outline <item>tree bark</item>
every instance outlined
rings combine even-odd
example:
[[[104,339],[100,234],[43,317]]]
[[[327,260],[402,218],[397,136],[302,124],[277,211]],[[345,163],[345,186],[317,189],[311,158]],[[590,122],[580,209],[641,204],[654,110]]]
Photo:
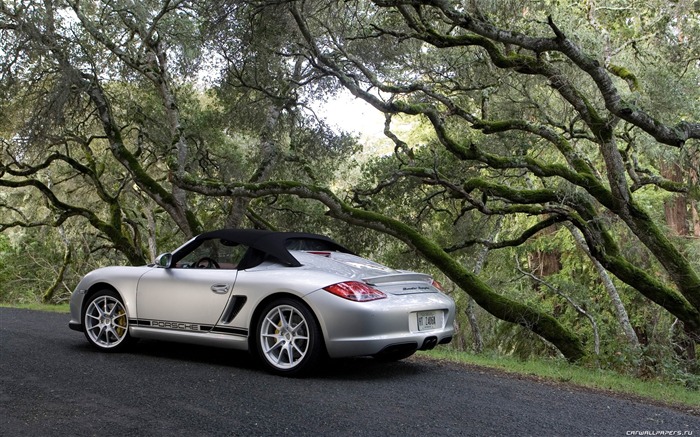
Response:
[[[690,235],[690,228],[688,218],[688,199],[686,194],[674,194],[672,198],[664,202],[664,206],[666,222],[672,233],[677,236],[686,236]],[[661,175],[673,182],[683,183],[683,170],[679,164],[675,162],[661,162]]]
[[[599,261],[591,255],[586,244],[585,240],[578,229],[568,224],[567,227],[574,239],[577,246],[586,254],[593,264],[605,289],[613,304],[618,322],[630,346],[634,349],[640,349],[640,344],[638,338],[629,320],[627,311],[612,280],[605,269]]]
[[[474,352],[478,354],[483,351],[484,343],[483,337],[476,317],[475,310],[476,303],[471,295],[469,295],[467,305],[465,311],[469,322],[473,337],[473,342]],[[482,270],[489,252],[489,247],[486,245],[482,245],[482,247],[477,255],[475,264],[473,270],[474,275],[478,276]],[[489,238],[489,242],[495,240],[500,230],[502,219],[499,217],[496,222],[492,234]]]
[[[63,282],[65,273],[71,262],[72,258],[72,251],[70,246],[66,246],[65,250],[62,264],[60,269],[54,280],[50,286],[46,289],[42,295],[42,302],[46,304],[50,304],[53,300],[56,292]]]

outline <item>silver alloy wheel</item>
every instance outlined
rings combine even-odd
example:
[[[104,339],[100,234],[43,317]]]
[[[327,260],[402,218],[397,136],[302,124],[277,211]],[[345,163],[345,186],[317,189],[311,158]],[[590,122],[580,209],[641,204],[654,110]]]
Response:
[[[86,333],[93,344],[101,348],[107,349],[116,347],[127,337],[128,331],[128,320],[124,306],[119,299],[107,294],[98,296],[90,302],[85,312],[84,324]]]
[[[309,327],[306,318],[298,309],[290,305],[279,305],[274,307],[265,315],[260,328],[259,339],[263,356],[274,367],[280,369],[292,369],[301,363],[306,356],[310,345]]]

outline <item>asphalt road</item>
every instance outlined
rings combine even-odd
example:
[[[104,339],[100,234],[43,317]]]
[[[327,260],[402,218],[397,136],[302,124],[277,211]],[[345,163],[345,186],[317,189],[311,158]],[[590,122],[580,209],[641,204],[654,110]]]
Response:
[[[143,340],[130,353],[110,354],[92,350],[81,333],[68,330],[68,315],[0,308],[0,435],[5,436],[339,436],[551,436],[700,435],[700,418],[680,411],[529,380],[504,376],[461,366],[413,358],[401,363],[382,364],[365,358],[332,362],[314,377],[303,379],[276,377],[263,372],[246,353]],[[660,434],[669,430],[678,434]]]

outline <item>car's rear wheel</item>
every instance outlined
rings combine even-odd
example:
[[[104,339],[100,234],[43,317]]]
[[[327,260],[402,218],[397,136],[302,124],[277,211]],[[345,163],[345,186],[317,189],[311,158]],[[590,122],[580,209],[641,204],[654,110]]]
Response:
[[[322,354],[322,337],[320,329],[311,311],[303,304],[295,299],[283,298],[272,302],[264,308],[258,321],[256,329],[257,337],[256,346],[258,354],[266,368],[274,373],[292,376],[307,374],[316,366]]]
[[[131,342],[131,338],[128,331],[129,326],[127,313],[120,297],[117,293],[111,290],[102,290],[89,297],[84,310],[83,317],[84,331],[87,338],[90,343],[101,350],[114,351],[121,350]]]

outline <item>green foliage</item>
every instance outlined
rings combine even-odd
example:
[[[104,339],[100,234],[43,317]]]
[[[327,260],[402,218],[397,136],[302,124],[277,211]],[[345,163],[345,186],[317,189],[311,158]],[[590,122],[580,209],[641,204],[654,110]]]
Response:
[[[56,265],[60,266],[60,247],[56,247],[52,241],[48,241],[40,235],[35,235],[36,239],[31,237],[27,238],[23,235],[16,235],[17,239],[13,242],[2,234],[2,251],[0,251],[0,302],[7,303],[21,303],[25,304],[38,302],[42,293],[51,283],[52,274],[57,273],[52,267]],[[66,294],[65,289],[61,296],[65,298]]]
[[[0,45],[0,103],[0,302],[36,302],[57,275],[67,247],[74,256],[55,300],[63,301],[80,275],[96,266],[140,262],[179,245],[188,231],[234,225],[327,233],[360,254],[396,267],[433,272],[458,303],[458,346],[468,347],[472,335],[466,315],[468,286],[461,290],[444,274],[445,266],[433,265],[395,238],[330,218],[322,204],[287,196],[241,199],[178,191],[174,176],[179,173],[220,184],[279,180],[330,188],[357,211],[397,221],[446,251],[464,273],[483,263],[477,286],[487,288],[499,302],[514,302],[550,318],[581,338],[593,364],[648,376],[663,373],[697,387],[697,355],[683,360],[674,348],[685,339],[673,314],[640,293],[639,273],[646,273],[669,294],[685,287],[663,259],[688,260],[689,272],[700,270],[700,244],[696,238],[673,237],[663,256],[641,234],[667,235],[665,205],[680,196],[687,196],[689,211],[698,204],[698,142],[691,138],[681,147],[670,147],[618,113],[612,114],[598,83],[562,50],[532,50],[520,45],[520,37],[555,39],[556,27],[606,74],[628,113],[645,110],[657,124],[697,121],[700,108],[698,95],[700,22],[697,7],[687,1],[585,3],[562,0],[523,3],[509,0],[463,2],[460,11],[513,37],[507,42],[476,34],[428,4],[402,10],[361,2],[183,2],[164,9],[160,1],[91,3],[52,16],[42,2],[23,2],[24,14],[13,14],[8,3],[0,13]],[[357,138],[331,130],[308,109],[314,101],[334,98],[340,83],[388,115],[392,138],[378,147],[361,147]],[[643,346],[640,351],[629,347],[596,269],[563,226],[523,237],[535,225],[557,215],[587,231],[590,244],[611,273]],[[519,357],[556,356],[559,352],[527,327],[501,322],[478,307],[474,312],[488,349]],[[646,229],[613,203],[622,196],[612,190],[620,178],[640,211],[649,216]],[[556,259],[559,268],[544,275],[545,287],[520,271],[535,271],[536,257]],[[583,308],[598,324],[602,352],[593,356],[593,327],[564,296]],[[668,181],[668,164],[678,164],[682,181]],[[630,274],[605,256],[619,254]],[[610,163],[618,152],[623,173]],[[101,113],[97,93],[109,110]],[[420,21],[412,30],[409,15]]]
[[[8,307],[25,309],[37,311],[51,312],[58,313],[69,314],[70,310],[68,303],[58,304],[42,304],[38,303],[24,304],[5,304],[0,302],[0,307]]]
[[[484,354],[478,355],[447,350],[443,347],[427,352],[422,352],[421,356],[430,359],[445,359],[474,366],[515,374],[527,375],[537,378],[543,378],[557,384],[572,384],[576,386],[627,394],[666,403],[696,408],[700,403],[700,391],[683,381],[669,380],[661,377],[650,379],[641,379],[632,375],[622,375],[612,370],[601,369],[594,365],[573,365],[561,359],[531,358],[526,361],[511,357],[497,354]]]

